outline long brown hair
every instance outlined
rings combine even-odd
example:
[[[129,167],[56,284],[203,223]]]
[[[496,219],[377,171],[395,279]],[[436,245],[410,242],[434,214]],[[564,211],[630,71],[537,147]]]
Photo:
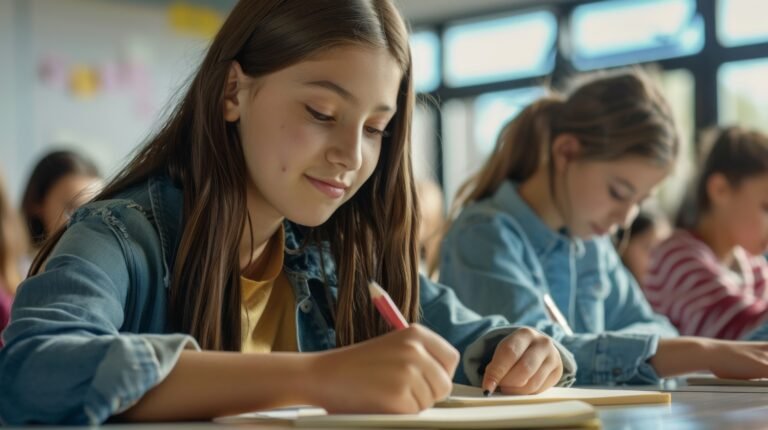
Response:
[[[679,145],[679,138],[670,108],[660,92],[639,73],[623,72],[616,74],[592,79],[578,86],[569,94],[564,96],[554,93],[529,105],[502,129],[493,154],[479,172],[460,187],[457,196],[457,205],[461,207],[490,196],[506,180],[521,182],[532,176],[540,166],[542,159],[549,161],[548,169],[552,175],[551,154],[551,144],[558,135],[569,133],[577,138],[581,145],[580,159],[585,160],[614,160],[630,155],[640,156],[649,159],[662,166],[670,166],[674,163]]]
[[[0,289],[5,288],[9,294],[14,294],[17,286],[22,281],[22,275],[20,271],[20,266],[25,255],[29,250],[29,241],[19,216],[7,197],[3,182],[0,179]]]
[[[722,174],[732,187],[738,187],[743,181],[756,176],[768,173],[768,136],[755,130],[751,130],[736,126],[732,126],[712,130],[707,134],[713,139],[704,139],[700,146],[699,163],[700,169],[694,178],[693,187],[685,203],[681,206],[676,221],[677,226],[684,228],[694,228],[701,216],[711,208],[711,202],[706,183],[713,174]]]
[[[281,70],[322,51],[347,44],[385,48],[401,66],[403,75],[397,99],[397,113],[388,126],[379,163],[366,184],[323,225],[309,230],[311,249],[322,249],[321,242],[329,244],[337,267],[339,289],[335,312],[337,345],[347,345],[385,332],[385,324],[372,309],[366,287],[368,279],[378,279],[410,321],[419,317],[416,233],[418,215],[410,159],[410,127],[414,98],[411,75],[411,60],[406,26],[391,0],[242,0],[235,6],[215,38],[186,93],[163,127],[95,199],[106,199],[154,174],[168,174],[183,190],[183,230],[173,270],[169,296],[169,317],[172,328],[193,335],[204,349],[240,350],[240,276],[238,245],[247,222],[245,185],[248,177],[236,126],[223,119],[222,107],[225,85],[232,61],[238,61],[245,73],[255,78]],[[61,233],[47,243],[31,269],[37,272]]]

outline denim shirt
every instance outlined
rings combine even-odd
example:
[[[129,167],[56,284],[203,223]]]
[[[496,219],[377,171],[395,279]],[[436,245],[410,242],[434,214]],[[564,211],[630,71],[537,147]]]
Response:
[[[168,374],[184,348],[200,349],[190,335],[169,332],[166,310],[168,288],[182,227],[182,193],[166,176],[152,178],[109,200],[90,203],[74,214],[65,233],[47,260],[45,271],[26,280],[20,287],[13,307],[11,322],[4,334],[6,345],[0,352],[0,420],[4,424],[43,423],[97,424],[129,408]],[[491,358],[497,343],[516,328],[501,317],[482,318],[460,304],[451,290],[421,278],[422,323],[444,336],[462,353],[462,364],[457,371],[456,381],[480,384],[482,370]],[[336,284],[335,267],[327,252],[322,253],[327,273],[321,273],[320,252],[313,248],[297,251],[300,244],[296,226],[286,222],[285,272],[295,292],[297,340],[299,351],[320,351],[335,347],[335,336],[326,285],[330,288],[330,301],[335,297]],[[560,385],[572,384],[575,373],[573,357],[558,344],[566,368]]]
[[[494,195],[466,208],[455,221],[443,241],[441,251],[440,281],[453,287],[462,303],[483,315],[501,314],[516,324],[532,326],[558,340],[574,354],[578,367],[576,384],[655,383],[659,378],[647,360],[656,353],[659,337],[677,336],[677,332],[667,319],[654,313],[636,282],[622,264],[609,239],[604,237],[586,241],[574,240],[549,228],[520,197],[513,182],[504,182]],[[569,335],[549,317],[542,298],[548,292],[575,334]]]

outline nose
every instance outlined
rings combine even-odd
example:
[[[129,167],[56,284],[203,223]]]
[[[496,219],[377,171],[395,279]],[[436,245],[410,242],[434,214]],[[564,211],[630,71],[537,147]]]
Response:
[[[334,136],[331,144],[327,152],[327,160],[333,164],[340,166],[349,171],[354,171],[360,169],[362,165],[363,157],[362,152],[364,143],[361,129],[356,130],[351,130],[343,131]]]

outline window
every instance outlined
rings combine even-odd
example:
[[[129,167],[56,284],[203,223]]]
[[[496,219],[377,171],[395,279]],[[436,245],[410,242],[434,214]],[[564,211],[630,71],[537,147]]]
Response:
[[[727,47],[768,41],[768,26],[766,26],[766,16],[768,16],[768,3],[763,0],[718,0],[717,7],[717,35],[721,44]]]
[[[544,89],[533,87],[499,92],[487,93],[474,98],[447,101],[443,107],[443,155],[445,171],[444,180],[444,187],[449,207],[459,186],[481,167],[489,155],[493,152],[498,135],[504,125],[528,105],[544,94]]]
[[[703,21],[697,12],[695,0],[645,0],[641,2],[634,0],[613,0],[582,5],[575,8],[572,16],[571,35],[573,54],[573,61],[576,67],[582,70],[623,65],[693,54],[701,50],[704,42]]]
[[[426,31],[413,33],[410,37],[411,51],[412,49],[414,83],[415,91],[423,93],[434,91],[438,87],[440,82],[439,63],[439,38],[434,32]]]
[[[437,180],[436,169],[436,134],[435,113],[433,109],[429,104],[422,102],[418,102],[415,107],[413,114],[412,140],[412,154],[414,174],[415,179],[430,179]]]
[[[750,60],[726,63],[721,66],[718,73],[719,124],[728,125],[736,124],[757,129],[768,133],[768,79],[768,59]]]
[[[695,148],[693,140],[695,135],[694,106],[695,81],[692,73],[687,69],[667,70],[655,75],[655,79],[669,104],[675,118],[680,134],[680,146],[678,158],[675,167],[669,177],[664,182],[658,194],[658,200],[661,207],[668,214],[676,213],[679,205],[687,190],[688,180],[693,172],[695,161]]]
[[[448,86],[458,87],[546,74],[552,71],[554,64],[554,53],[557,25],[554,15],[547,11],[538,11],[501,18],[482,20],[452,25],[446,29],[444,38],[445,48],[445,79]]]

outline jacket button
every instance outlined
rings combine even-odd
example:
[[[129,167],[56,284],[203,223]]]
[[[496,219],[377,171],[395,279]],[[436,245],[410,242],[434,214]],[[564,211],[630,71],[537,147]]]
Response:
[[[311,301],[307,300],[306,300],[302,302],[299,307],[302,312],[306,313],[310,312],[312,308],[312,304]]]

